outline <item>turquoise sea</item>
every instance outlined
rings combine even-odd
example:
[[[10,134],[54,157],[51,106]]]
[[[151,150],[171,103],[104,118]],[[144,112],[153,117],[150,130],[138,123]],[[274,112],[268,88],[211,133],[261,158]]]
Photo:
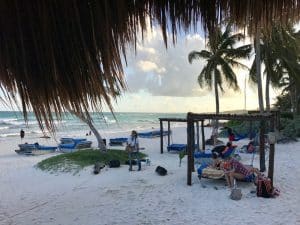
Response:
[[[92,117],[96,128],[103,134],[111,134],[121,132],[128,132],[133,129],[140,130],[145,130],[155,128],[159,128],[159,118],[171,117],[172,118],[185,118],[187,113],[136,113],[116,112],[114,113],[115,117],[109,112],[105,112],[103,113],[92,113]],[[33,113],[29,113],[28,117],[28,121],[26,124],[21,112],[5,111],[0,111],[0,139],[19,137],[21,128],[25,131],[26,137],[33,137],[42,136],[43,134],[39,127],[37,122]],[[82,136],[89,132],[89,127],[77,118],[69,114],[65,114],[61,121],[54,121],[57,127],[56,136],[77,135]],[[176,124],[172,125],[176,127]]]

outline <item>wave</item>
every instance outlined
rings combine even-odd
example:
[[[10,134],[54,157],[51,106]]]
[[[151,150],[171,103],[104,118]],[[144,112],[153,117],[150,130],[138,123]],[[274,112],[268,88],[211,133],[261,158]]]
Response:
[[[3,134],[0,134],[0,137],[4,138],[7,137],[14,137],[19,136],[19,133],[7,133]]]

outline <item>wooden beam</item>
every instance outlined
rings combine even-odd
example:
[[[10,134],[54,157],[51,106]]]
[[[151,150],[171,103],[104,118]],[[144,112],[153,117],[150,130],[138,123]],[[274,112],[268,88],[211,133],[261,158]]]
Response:
[[[187,154],[188,158],[187,165],[187,185],[192,185],[192,154],[195,143],[194,138],[194,122],[193,118],[190,118],[188,113],[187,119],[188,117],[187,126]]]
[[[260,130],[259,135],[260,133],[259,140],[259,144],[260,160],[260,170],[261,172],[265,172],[266,171],[265,160],[265,135],[264,137],[265,130],[264,123],[265,125],[264,121],[261,121],[260,124]]]
[[[199,121],[196,121],[197,135],[197,151],[200,151],[200,147],[199,138]]]
[[[202,140],[202,150],[205,151],[205,139],[204,124],[204,120],[201,121],[201,126]]]
[[[163,153],[163,122],[164,121],[160,120],[160,149],[162,155]]]
[[[273,183],[274,169],[274,165],[275,149],[275,144],[270,143],[269,160],[268,177],[271,179],[272,185],[273,188]],[[277,118],[275,117],[271,122],[270,126],[271,132],[275,132],[275,127],[277,126],[276,122],[277,124]]]
[[[170,144],[170,132],[171,134],[170,127],[170,121],[168,121],[168,147]]]

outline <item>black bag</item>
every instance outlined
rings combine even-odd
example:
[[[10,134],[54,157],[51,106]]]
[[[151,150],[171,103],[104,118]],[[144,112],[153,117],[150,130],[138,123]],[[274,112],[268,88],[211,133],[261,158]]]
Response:
[[[269,198],[274,196],[273,188],[272,186],[271,179],[263,176],[259,176],[257,182],[257,196],[260,197]]]
[[[164,168],[160,166],[157,166],[156,170],[155,170],[159,175],[164,176],[167,174],[167,170]]]
[[[118,160],[110,160],[109,163],[109,167],[111,168],[115,168],[120,167],[120,161]]]

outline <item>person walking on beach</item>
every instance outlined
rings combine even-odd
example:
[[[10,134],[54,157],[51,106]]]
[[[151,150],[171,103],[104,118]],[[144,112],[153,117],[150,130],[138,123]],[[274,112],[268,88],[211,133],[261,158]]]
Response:
[[[127,144],[126,150],[128,151],[129,161],[129,171],[132,171],[132,160],[135,159],[137,160],[138,167],[138,171],[142,170],[141,169],[141,164],[139,156],[139,144],[138,135],[136,131],[134,129],[131,133],[131,134],[128,139]]]
[[[21,142],[25,136],[25,132],[22,128],[20,132]]]

